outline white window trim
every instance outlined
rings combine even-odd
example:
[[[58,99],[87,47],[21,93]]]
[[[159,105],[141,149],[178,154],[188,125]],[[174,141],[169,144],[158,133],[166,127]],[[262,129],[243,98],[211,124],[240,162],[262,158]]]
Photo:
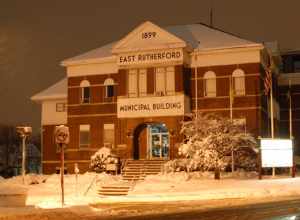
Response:
[[[245,78],[245,74],[243,70],[241,69],[237,69],[233,71],[232,75],[233,87],[234,95],[241,96],[247,95],[246,94],[246,90],[245,85],[246,87]],[[242,85],[240,85],[241,89],[237,91],[236,88],[237,83],[236,79],[238,78],[242,80]]]
[[[216,77],[216,76],[215,72],[211,71],[207,71],[204,75],[203,79],[204,93],[204,97],[216,97],[217,95]],[[213,90],[215,91],[211,92],[208,93],[207,89],[208,87],[207,80],[214,80],[213,85],[213,89],[209,88],[212,90]]]

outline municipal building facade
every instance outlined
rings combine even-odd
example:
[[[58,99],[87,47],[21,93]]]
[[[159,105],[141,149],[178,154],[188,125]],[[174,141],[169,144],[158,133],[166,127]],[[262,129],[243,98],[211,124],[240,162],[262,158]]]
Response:
[[[240,120],[246,131],[251,133],[256,137],[260,136],[264,137],[270,134],[268,103],[264,90],[265,69],[269,62],[276,62],[276,55],[272,55],[263,44],[252,42],[202,24],[197,24],[160,27],[148,21],[141,24],[118,41],[66,60],[61,63],[66,69],[66,77],[50,87],[32,97],[34,101],[41,103],[42,107],[42,126],[43,130],[42,163],[44,173],[53,173],[59,165],[59,152],[54,142],[53,133],[56,125],[64,124],[70,127],[70,143],[66,149],[65,158],[68,172],[73,172],[74,163],[78,163],[81,171],[88,171],[91,156],[102,146],[107,145],[122,159],[172,159],[178,157],[177,150],[183,138],[180,132],[181,122],[190,113],[197,111],[206,113],[211,112],[230,117],[230,91],[233,91],[232,114],[234,120]],[[280,113],[278,101],[275,97],[274,102],[274,114],[275,130],[278,131]],[[278,81],[274,81],[275,87]]]

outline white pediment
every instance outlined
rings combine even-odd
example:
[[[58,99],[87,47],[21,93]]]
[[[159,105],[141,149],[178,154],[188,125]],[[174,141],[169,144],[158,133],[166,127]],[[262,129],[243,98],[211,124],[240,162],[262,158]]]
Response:
[[[112,49],[113,54],[133,52],[137,51],[150,50],[168,49],[179,48],[183,48],[187,46],[186,42],[174,35],[154,24],[148,21],[143,23],[136,28],[117,43]]]

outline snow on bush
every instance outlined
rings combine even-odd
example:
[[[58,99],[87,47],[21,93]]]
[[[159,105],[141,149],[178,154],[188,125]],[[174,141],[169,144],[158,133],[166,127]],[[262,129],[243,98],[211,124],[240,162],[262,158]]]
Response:
[[[112,153],[111,148],[107,147],[102,147],[92,156],[91,157],[91,162],[90,167],[97,172],[101,172],[105,171],[106,167],[106,164],[113,163],[117,163],[116,159]]]
[[[200,170],[204,171],[207,170],[222,170],[229,169],[232,162],[231,156],[232,150],[234,153],[234,161],[235,167],[247,170],[253,170],[256,168],[257,152],[257,143],[255,138],[251,134],[246,132],[239,122],[213,114],[198,114],[198,116],[191,114],[189,120],[182,122],[181,132],[185,137],[184,141],[180,146],[177,153],[185,159],[171,161],[166,164],[165,169],[166,171],[187,170],[185,171]]]

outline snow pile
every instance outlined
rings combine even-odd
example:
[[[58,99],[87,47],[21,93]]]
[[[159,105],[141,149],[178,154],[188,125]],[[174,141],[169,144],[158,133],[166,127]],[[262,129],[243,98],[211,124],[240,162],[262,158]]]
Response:
[[[22,184],[22,176],[18,176],[11,178],[2,180],[0,183],[0,193],[27,193],[26,205],[44,208],[61,208],[61,195],[60,176],[59,174],[47,175],[29,175],[31,174],[25,176],[25,185]],[[65,201],[66,206],[81,205],[85,205],[99,201],[98,190],[101,185],[117,182],[120,180],[120,176],[113,176],[106,174],[87,173],[83,174],[79,174],[76,179],[76,175],[64,175]]]

